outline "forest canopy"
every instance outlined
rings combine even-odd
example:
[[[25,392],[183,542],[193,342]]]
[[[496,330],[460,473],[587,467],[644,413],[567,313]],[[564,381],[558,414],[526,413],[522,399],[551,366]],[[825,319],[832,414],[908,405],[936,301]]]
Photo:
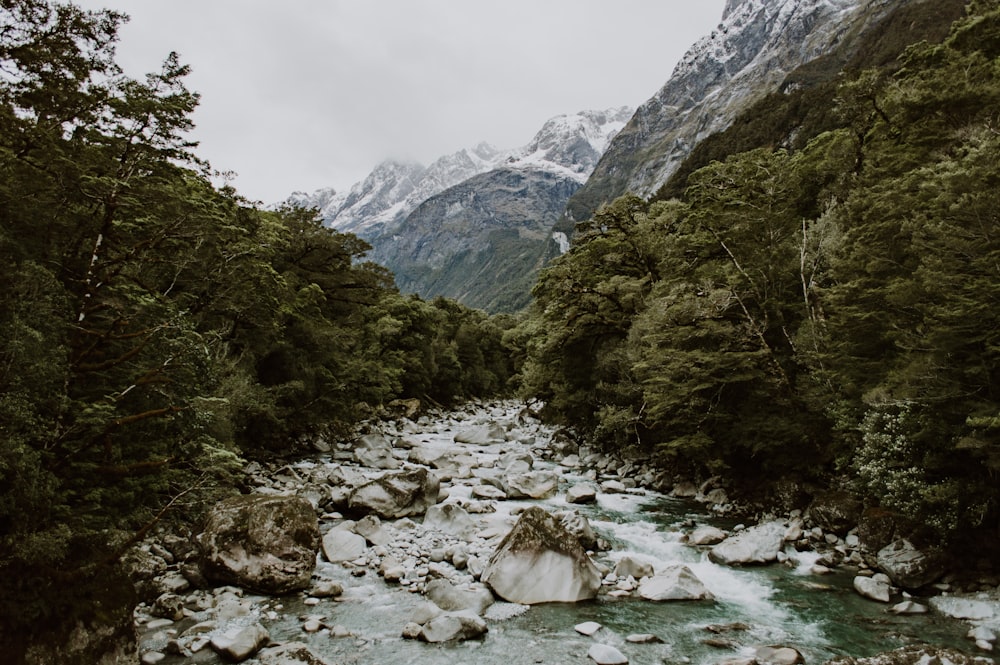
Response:
[[[936,540],[948,540],[997,523],[1000,488],[1000,176],[1000,13],[996,2],[973,2],[943,42],[914,44],[891,66],[844,73],[827,98],[811,98],[835,115],[819,132],[731,154],[690,173],[680,197],[652,202],[630,195],[621,197],[578,226],[572,249],[546,269],[537,283],[523,378],[526,393],[543,398],[549,418],[582,427],[592,442],[611,450],[633,449],[655,454],[663,464],[702,475],[725,474],[749,485],[786,477],[828,483],[839,477],[871,504],[915,520]]]
[[[3,2],[0,30],[0,253],[5,275],[0,291],[0,570],[17,583],[3,603],[3,616],[30,624],[72,600],[60,580],[79,579],[114,562],[170,508],[181,513],[227,487],[229,475],[247,455],[290,451],[299,442],[347,434],[357,422],[397,399],[410,397],[445,405],[506,391],[511,355],[501,343],[510,322],[440,299],[430,302],[398,293],[388,270],[364,260],[368,246],[356,237],[323,227],[315,210],[265,210],[248,203],[229,187],[213,185],[215,175],[187,137],[199,96],[184,86],[188,68],[170,53],[159,70],[139,80],[124,76],[114,62],[114,46],[123,15],[37,0]]]

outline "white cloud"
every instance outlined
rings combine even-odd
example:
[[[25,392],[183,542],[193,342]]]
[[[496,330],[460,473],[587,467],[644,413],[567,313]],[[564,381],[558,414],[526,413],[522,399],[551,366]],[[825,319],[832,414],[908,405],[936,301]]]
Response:
[[[284,198],[289,192],[329,186],[345,189],[385,158],[431,159],[484,140],[503,148],[522,146],[552,115],[641,103],[656,93],[686,49],[720,21],[725,0],[506,0],[500,3],[460,0],[144,0],[78,0],[86,9],[113,8],[133,17],[120,31],[119,61],[133,77],[155,69],[171,50],[193,69],[188,85],[203,96],[193,137],[201,143],[198,153],[218,169],[237,171],[236,188],[249,198],[269,202]]]

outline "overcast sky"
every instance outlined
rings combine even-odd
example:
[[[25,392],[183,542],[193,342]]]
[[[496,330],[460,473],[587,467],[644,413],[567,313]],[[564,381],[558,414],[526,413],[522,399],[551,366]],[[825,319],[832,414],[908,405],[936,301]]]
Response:
[[[156,70],[171,50],[192,68],[187,87],[202,94],[192,138],[200,142],[198,154],[216,169],[236,171],[235,188],[251,200],[274,203],[296,190],[311,191],[325,186],[345,190],[385,159],[411,159],[424,163],[484,140],[502,149],[524,146],[548,118],[581,110],[640,105],[661,87],[686,49],[721,22],[724,0],[222,0],[76,0],[87,9],[114,8],[132,17],[121,30],[117,60],[132,77]]]

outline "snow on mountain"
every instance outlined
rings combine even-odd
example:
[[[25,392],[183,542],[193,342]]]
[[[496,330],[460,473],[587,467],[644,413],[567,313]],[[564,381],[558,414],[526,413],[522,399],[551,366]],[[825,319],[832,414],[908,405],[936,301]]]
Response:
[[[601,204],[629,190],[644,196],[653,193],[668,179],[701,140],[726,128],[745,109],[780,86],[787,75],[798,67],[834,49],[843,40],[873,25],[900,0],[728,0],[718,28],[696,42],[679,62],[665,85],[639,109],[608,147],[590,179],[570,202],[570,211],[577,220],[590,215]]]
[[[329,187],[309,194],[297,192],[289,196],[288,203],[318,208],[325,224],[344,232],[350,232],[369,239],[399,224],[424,201],[475,176],[497,168],[539,170],[567,176],[582,184],[593,170],[612,137],[625,126],[633,111],[628,106],[600,111],[585,111],[572,115],[558,116],[547,121],[526,146],[512,150],[500,150],[485,142],[439,158],[427,167],[417,163],[390,161],[382,162],[362,181],[353,185],[347,192],[337,193]]]

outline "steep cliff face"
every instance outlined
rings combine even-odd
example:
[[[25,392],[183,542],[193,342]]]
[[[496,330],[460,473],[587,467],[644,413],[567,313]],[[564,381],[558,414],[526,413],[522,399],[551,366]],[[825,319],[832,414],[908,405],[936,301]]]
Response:
[[[373,238],[372,259],[392,270],[401,291],[418,293],[424,297],[446,296],[488,311],[514,311],[526,305],[538,271],[549,257],[558,254],[559,246],[551,237],[552,224],[562,213],[569,198],[580,186],[578,180],[568,175],[540,169],[518,168],[500,168],[471,178],[425,201],[392,234]]]
[[[893,7],[907,0],[731,0],[726,4],[721,25],[689,50],[661,90],[638,109],[624,129],[616,135],[585,186],[568,202],[568,213],[576,220],[586,219],[600,205],[628,191],[648,196],[667,180],[699,141],[728,127],[738,115],[762,97],[778,89],[790,71],[835,49],[843,40],[852,38],[876,24]]]

